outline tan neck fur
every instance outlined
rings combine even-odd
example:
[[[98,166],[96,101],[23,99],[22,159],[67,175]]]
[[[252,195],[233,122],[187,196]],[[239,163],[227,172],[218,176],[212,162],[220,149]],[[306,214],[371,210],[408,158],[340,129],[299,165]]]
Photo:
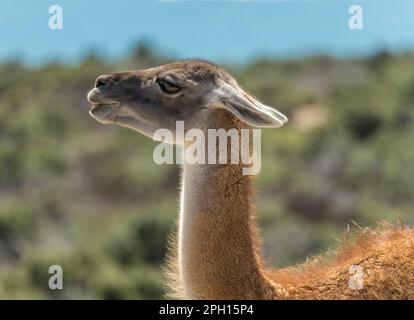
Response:
[[[261,299],[274,297],[273,287],[262,273],[262,264],[259,252],[253,203],[253,183],[251,177],[242,175],[242,165],[205,165],[199,164],[193,165],[185,164],[183,171],[183,181],[179,228],[178,251],[179,274],[185,299]],[[229,121],[227,116],[223,124],[226,131],[230,127],[238,126],[237,120]]]

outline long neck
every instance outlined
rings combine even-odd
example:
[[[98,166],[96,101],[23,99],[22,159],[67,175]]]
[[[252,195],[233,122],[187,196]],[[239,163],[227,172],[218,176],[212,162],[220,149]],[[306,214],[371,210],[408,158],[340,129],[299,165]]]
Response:
[[[183,177],[181,207],[179,226],[178,255],[179,271],[185,298],[192,299],[264,299],[275,298],[275,290],[273,285],[267,280],[262,271],[263,266],[259,252],[253,203],[253,185],[252,178],[242,174],[242,165],[223,165],[183,164]]]

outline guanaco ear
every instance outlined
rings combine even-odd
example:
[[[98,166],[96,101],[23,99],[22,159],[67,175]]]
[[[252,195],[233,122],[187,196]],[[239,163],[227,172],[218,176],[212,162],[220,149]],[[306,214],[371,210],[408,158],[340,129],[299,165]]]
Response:
[[[219,78],[218,83],[219,85],[216,91],[216,99],[218,99],[219,106],[223,107],[231,112],[240,119],[250,125],[256,127],[274,127],[272,128],[281,127],[288,120],[286,116],[272,108],[261,103],[256,99],[242,90],[241,88],[235,88]]]

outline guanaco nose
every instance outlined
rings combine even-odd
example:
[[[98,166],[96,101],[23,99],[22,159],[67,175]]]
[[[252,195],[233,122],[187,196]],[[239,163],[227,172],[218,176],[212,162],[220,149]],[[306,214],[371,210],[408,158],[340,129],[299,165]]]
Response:
[[[101,87],[106,85],[111,82],[113,82],[112,83],[116,81],[116,78],[112,75],[100,75],[96,80],[95,84],[95,88]]]

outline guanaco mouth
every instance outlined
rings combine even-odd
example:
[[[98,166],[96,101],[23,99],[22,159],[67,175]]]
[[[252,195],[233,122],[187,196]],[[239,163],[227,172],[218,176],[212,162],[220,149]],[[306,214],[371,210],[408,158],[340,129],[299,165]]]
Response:
[[[119,103],[93,103],[89,111],[90,115],[99,121],[110,121],[114,119],[118,112]]]

